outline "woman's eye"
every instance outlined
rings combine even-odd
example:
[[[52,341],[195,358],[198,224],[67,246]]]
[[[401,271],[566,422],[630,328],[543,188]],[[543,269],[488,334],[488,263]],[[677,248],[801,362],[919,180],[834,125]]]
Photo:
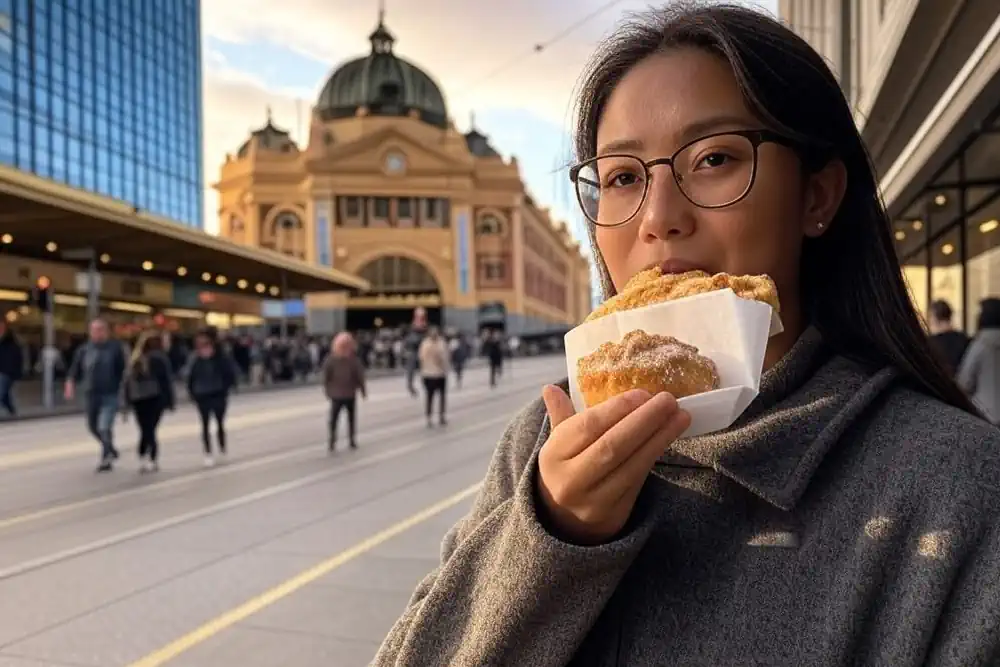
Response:
[[[695,168],[715,168],[723,166],[732,160],[732,157],[726,154],[719,152],[715,152],[707,155],[700,159]]]
[[[607,186],[612,187],[627,187],[635,184],[639,182],[639,177],[635,174],[627,172],[619,172],[610,176],[607,180]]]

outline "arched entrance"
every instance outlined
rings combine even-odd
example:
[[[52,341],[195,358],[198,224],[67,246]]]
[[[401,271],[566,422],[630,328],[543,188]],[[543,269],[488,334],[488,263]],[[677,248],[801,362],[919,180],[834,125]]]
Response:
[[[347,314],[347,328],[351,330],[372,330],[385,327],[396,327],[410,325],[414,309],[421,306],[427,310],[429,324],[440,325],[442,316],[440,287],[429,269],[417,260],[401,256],[383,256],[365,264],[357,273],[372,285],[370,292],[351,299]]]

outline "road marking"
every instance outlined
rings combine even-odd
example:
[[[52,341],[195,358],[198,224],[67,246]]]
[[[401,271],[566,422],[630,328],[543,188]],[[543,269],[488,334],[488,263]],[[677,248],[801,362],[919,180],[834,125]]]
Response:
[[[239,507],[316,483],[320,481],[400,457],[411,452],[433,446],[467,433],[479,431],[494,424],[508,421],[507,415],[478,422],[476,425],[434,436],[428,439],[352,461],[344,466],[322,471],[227,500],[216,504],[174,516],[74,547],[26,561],[0,571],[0,581],[4,580],[63,561],[141,537],[185,523]]]
[[[281,452],[227,465],[209,470],[198,470],[169,479],[94,497],[53,506],[0,520],[0,531],[41,519],[123,498],[171,488],[198,480],[220,477],[317,452],[319,447],[325,447],[325,442],[316,442]],[[412,428],[419,420],[413,422],[374,430],[365,435],[382,437]]]
[[[479,490],[482,483],[478,483],[440,501],[322,562],[199,627],[193,631],[131,664],[130,667],[158,667],[225,630],[301,589],[389,540],[451,508],[474,494]]]
[[[7,454],[0,454],[0,472],[17,468],[80,456],[93,455],[96,451],[96,442],[87,440],[68,445],[45,446]],[[235,430],[270,424],[274,420],[290,419],[314,414],[329,409],[325,400],[313,404],[263,412],[257,411],[244,415],[234,415],[227,423],[227,428]],[[166,424],[160,431],[161,441],[170,441],[184,437],[200,436],[200,426],[196,421],[192,421],[181,424]],[[462,396],[476,396],[498,390],[486,386],[463,390]],[[399,394],[373,396],[374,402],[399,398]],[[134,450],[134,446],[123,445],[118,449],[124,453]],[[525,388],[519,383],[515,385],[517,391],[521,391]],[[548,376],[552,373],[539,373],[540,376]],[[502,392],[507,396],[515,392]],[[519,381],[526,378],[519,376]]]

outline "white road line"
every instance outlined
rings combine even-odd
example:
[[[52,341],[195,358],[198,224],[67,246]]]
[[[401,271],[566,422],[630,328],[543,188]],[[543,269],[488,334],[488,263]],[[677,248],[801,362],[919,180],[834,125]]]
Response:
[[[507,421],[507,415],[480,422],[476,425],[450,432],[443,436],[404,446],[351,462],[344,466],[322,471],[294,480],[269,487],[219,503],[181,514],[68,549],[26,561],[0,571],[0,581],[4,580],[66,560],[122,543],[191,521],[232,509],[310,485],[320,481],[402,456],[411,452],[434,445],[438,445],[444,440],[450,440],[463,434],[482,430],[487,426]]]

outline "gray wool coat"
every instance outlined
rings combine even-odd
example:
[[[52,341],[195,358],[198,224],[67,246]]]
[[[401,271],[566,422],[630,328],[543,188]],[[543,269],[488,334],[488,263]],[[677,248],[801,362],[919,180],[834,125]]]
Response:
[[[801,666],[972,667],[1000,664],[1000,434],[996,427],[908,388],[891,367],[872,372],[829,352],[815,330],[808,330],[785,358],[763,376],[760,395],[734,426],[720,433],[677,441],[649,476],[627,528],[613,543],[586,548],[559,540],[538,521],[534,491],[538,450],[549,433],[543,405],[535,401],[514,420],[498,446],[474,508],[444,539],[441,565],[421,583],[372,664],[422,667],[506,665],[540,667],[568,665]]]

